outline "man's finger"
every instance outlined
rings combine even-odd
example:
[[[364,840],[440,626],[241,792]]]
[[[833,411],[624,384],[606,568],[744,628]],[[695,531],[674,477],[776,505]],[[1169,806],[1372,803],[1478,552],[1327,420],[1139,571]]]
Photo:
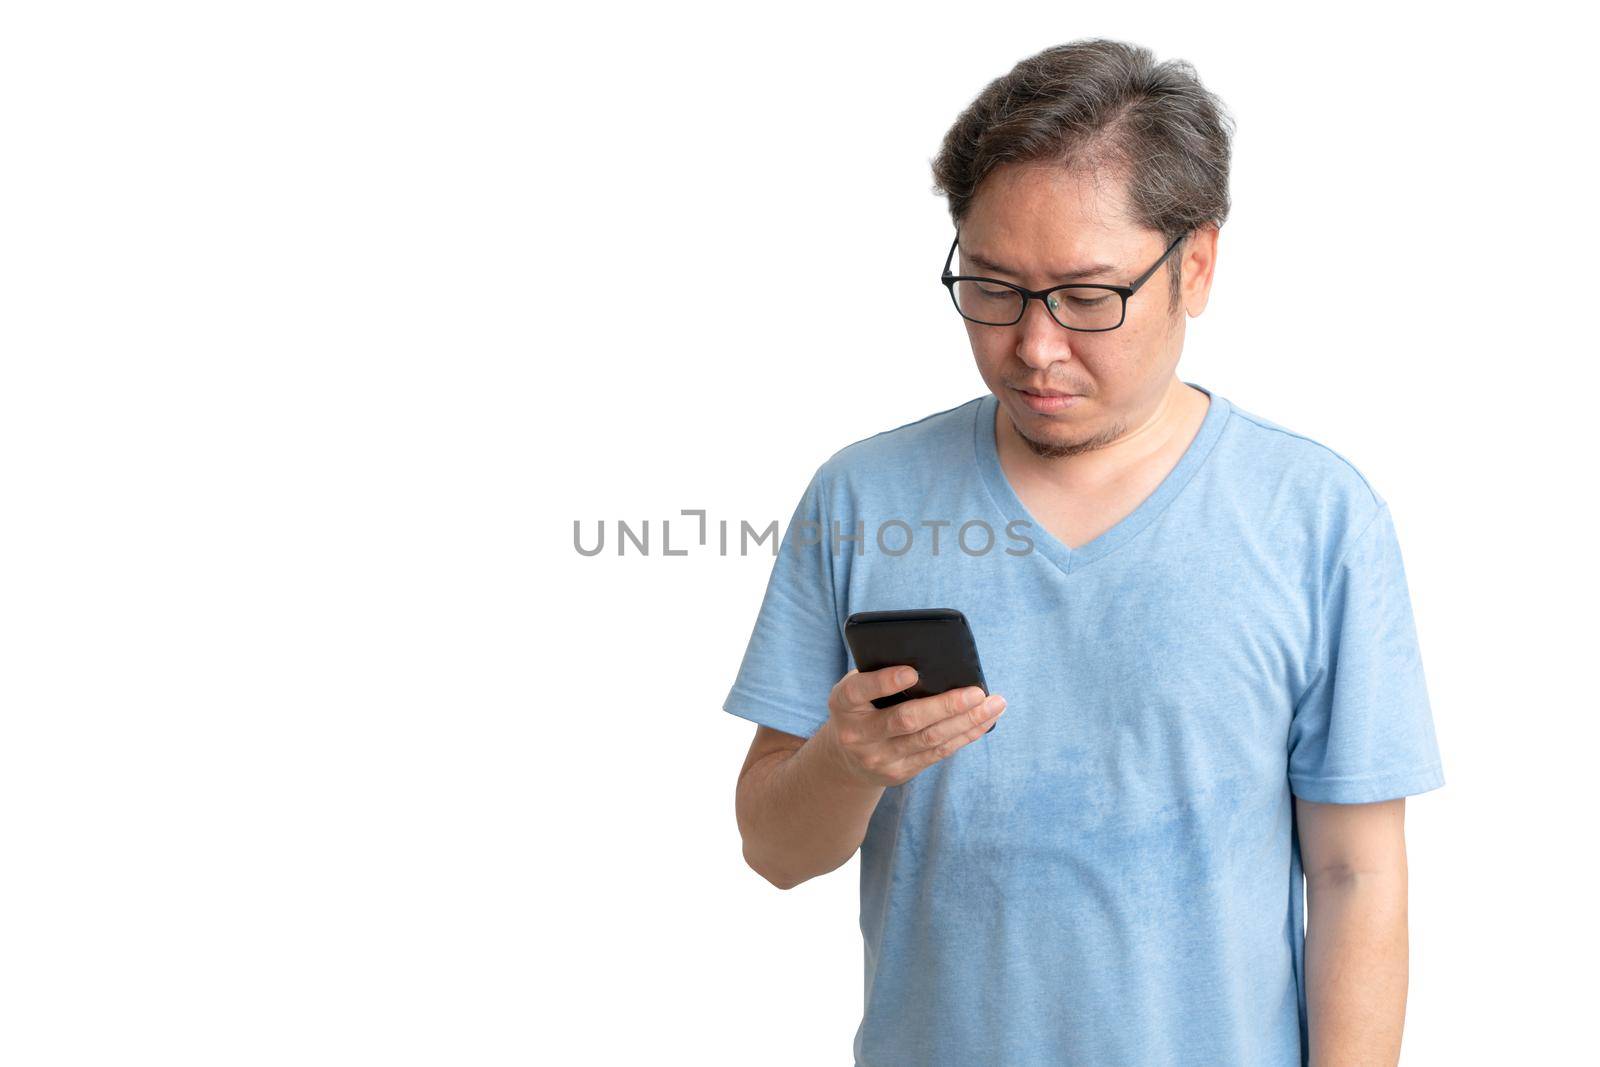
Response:
[[[875,671],[863,672],[853,669],[841,681],[837,689],[845,710],[867,711],[878,712],[877,708],[871,705],[869,701],[897,693],[914,684],[918,672],[906,665],[893,665]]]
[[[969,714],[986,698],[983,691],[978,685],[954,688],[938,694],[904,702],[893,709],[893,713],[886,723],[889,736],[915,735],[934,725],[959,715],[971,725]],[[916,743],[912,748],[919,749],[928,746]]]
[[[910,754],[906,759],[907,765],[916,773],[935,763],[948,758],[957,751],[982,738],[988,731],[991,721],[1004,711],[1004,700],[1000,697],[991,697],[980,706],[987,709],[978,725],[970,725],[966,716],[951,719],[928,729],[927,733],[936,733],[939,737],[931,746]]]

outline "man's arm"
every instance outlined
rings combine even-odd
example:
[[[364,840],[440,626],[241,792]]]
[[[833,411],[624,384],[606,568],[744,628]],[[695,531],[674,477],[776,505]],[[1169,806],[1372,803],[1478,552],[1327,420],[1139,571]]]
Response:
[[[1404,837],[1404,798],[1372,803],[1343,804],[1314,802],[1295,797],[1303,867],[1307,881],[1306,974],[1311,1067],[1342,1065],[1396,1065],[1400,1054],[1408,980],[1407,866]]]
[[[807,740],[761,725],[736,787],[736,812],[747,864],[779,888],[787,889],[844,865],[864,841],[872,816],[885,789],[903,784],[931,765],[949,757],[982,736],[1004,709],[1004,698],[974,685],[902,701],[884,710],[871,702],[903,691],[916,681],[916,670],[901,664],[862,673],[853,668],[829,691],[827,720]]]
[[[808,740],[760,725],[739,777],[736,793],[736,812],[747,864],[780,889],[788,889],[846,864],[864,839],[870,820],[885,787],[867,784],[846,775],[832,750],[831,720]]]

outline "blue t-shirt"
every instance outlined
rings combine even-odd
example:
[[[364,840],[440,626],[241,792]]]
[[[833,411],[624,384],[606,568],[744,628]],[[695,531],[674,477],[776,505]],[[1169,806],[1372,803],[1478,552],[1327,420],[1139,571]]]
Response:
[[[857,1067],[968,1065],[1293,1065],[1307,1062],[1302,866],[1292,798],[1355,804],[1418,794],[1444,784],[1402,560],[1389,507],[1359,472],[1331,449],[1210,396],[1204,423],[1173,470],[1133,512],[1089,543],[1071,549],[1031,518],[1005,477],[996,449],[996,399],[992,394],[844,447],[817,469],[785,531],[746,653],[723,709],[751,721],[806,738],[826,722],[829,690],[854,664],[842,634],[847,615],[864,610],[952,607],[970,620],[989,687],[1008,701],[995,729],[881,796],[860,849],[860,924],[865,943],[865,1007],[853,1046]]]

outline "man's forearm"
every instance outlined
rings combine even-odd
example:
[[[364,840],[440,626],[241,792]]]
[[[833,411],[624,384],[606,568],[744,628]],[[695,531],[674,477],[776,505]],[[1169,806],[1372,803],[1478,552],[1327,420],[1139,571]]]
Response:
[[[787,889],[844,865],[859,847],[884,787],[858,782],[844,773],[833,745],[830,721],[794,752],[771,755],[750,767],[738,784],[736,806],[745,857],[750,866],[780,888]]]
[[[1311,1067],[1341,1067],[1349,1065],[1392,1067],[1398,1063],[1404,1020],[1409,965],[1406,873],[1402,870],[1308,879],[1308,918],[1305,953]]]

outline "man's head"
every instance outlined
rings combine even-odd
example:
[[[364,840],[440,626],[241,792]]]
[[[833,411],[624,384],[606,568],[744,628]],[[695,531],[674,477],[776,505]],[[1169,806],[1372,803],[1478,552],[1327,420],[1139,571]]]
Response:
[[[1038,301],[1030,301],[1021,322],[1006,327],[965,322],[980,372],[1031,449],[1042,457],[1062,456],[1108,444],[1157,404],[1174,379],[1187,315],[1200,314],[1210,291],[1218,231],[1229,211],[1228,181],[1232,119],[1184,61],[1155,62],[1148,49],[1097,39],[1048,48],[988,85],[951,127],[933,164],[936,190],[946,196],[960,237],[954,274],[988,276],[1040,291],[1066,282],[1064,275],[1098,263],[1111,269],[1075,280],[1127,286],[1156,262],[1174,238],[1185,238],[1159,271],[1129,299],[1122,326],[1105,332],[1074,332],[1058,324]],[[1022,394],[1031,390],[1075,393],[1081,398],[1055,413],[1039,413]]]

